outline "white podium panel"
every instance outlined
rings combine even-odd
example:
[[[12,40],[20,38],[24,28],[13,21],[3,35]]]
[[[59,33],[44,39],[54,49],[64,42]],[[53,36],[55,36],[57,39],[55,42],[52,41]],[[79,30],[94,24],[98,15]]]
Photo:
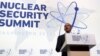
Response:
[[[95,45],[96,44],[95,40],[95,36],[92,34],[68,34],[67,36],[67,33],[65,38],[66,40],[66,44],[69,45]]]

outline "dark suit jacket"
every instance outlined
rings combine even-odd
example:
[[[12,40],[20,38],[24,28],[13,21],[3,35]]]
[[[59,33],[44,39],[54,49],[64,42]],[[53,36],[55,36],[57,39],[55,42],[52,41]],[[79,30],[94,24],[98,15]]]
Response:
[[[57,53],[58,52],[60,52],[60,50],[65,41],[65,34],[58,36],[56,48]],[[67,56],[67,51],[62,51],[62,56]]]

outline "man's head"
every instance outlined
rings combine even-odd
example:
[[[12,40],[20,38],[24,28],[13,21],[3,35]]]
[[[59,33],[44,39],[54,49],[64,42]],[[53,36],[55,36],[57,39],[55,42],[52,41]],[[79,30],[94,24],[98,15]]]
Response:
[[[71,24],[67,23],[66,23],[64,27],[64,29],[66,33],[70,33],[71,31],[71,26],[72,28]]]

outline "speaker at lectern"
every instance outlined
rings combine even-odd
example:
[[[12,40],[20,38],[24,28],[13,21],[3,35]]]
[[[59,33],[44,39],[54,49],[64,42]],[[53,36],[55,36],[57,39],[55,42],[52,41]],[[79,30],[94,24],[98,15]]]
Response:
[[[95,38],[96,37],[92,34],[66,34],[65,37],[65,41],[60,51],[62,52],[63,51],[67,51],[68,56],[90,56],[90,51],[89,53],[90,48],[91,48],[96,45]]]

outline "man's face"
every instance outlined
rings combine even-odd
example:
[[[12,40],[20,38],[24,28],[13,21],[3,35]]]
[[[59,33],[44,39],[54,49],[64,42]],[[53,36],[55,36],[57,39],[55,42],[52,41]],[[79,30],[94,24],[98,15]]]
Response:
[[[66,23],[64,27],[65,32],[70,33],[71,31],[71,25],[68,23]]]

